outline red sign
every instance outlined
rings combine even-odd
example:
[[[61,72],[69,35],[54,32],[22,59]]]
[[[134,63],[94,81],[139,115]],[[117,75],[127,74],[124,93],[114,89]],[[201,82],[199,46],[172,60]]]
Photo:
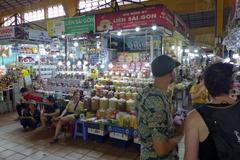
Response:
[[[173,30],[174,26],[174,18],[172,14],[163,6],[156,6],[152,7],[148,7],[135,9],[131,10],[121,11],[120,12],[104,14],[96,15],[96,31],[100,31],[99,32],[108,30],[112,30],[131,29],[137,27],[145,27],[155,25],[163,26],[169,30]]]

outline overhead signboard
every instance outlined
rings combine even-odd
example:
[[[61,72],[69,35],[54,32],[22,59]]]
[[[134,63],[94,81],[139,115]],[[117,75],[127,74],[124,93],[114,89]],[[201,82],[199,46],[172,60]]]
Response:
[[[61,19],[58,19],[54,20],[48,20],[47,23],[48,36],[51,37],[55,37],[60,36],[64,34],[64,21]]]
[[[0,28],[0,39],[5,39],[14,38],[15,36],[15,28],[11,26],[12,27],[8,27]]]
[[[160,6],[147,7],[134,9],[130,10],[115,12],[116,13],[111,13],[96,15],[96,31],[102,32],[103,31],[112,30],[131,29],[137,27],[146,27],[154,25],[157,25],[162,26],[170,30],[173,30],[174,26],[174,17],[165,7],[160,5]]]
[[[84,33],[95,32],[95,16],[92,15],[88,16],[90,15],[86,15],[82,16],[69,18],[64,19],[65,34],[70,34],[81,33],[79,34]]]

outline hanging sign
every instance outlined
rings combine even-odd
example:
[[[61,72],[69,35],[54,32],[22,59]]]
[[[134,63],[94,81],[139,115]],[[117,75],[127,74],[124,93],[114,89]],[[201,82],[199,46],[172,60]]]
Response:
[[[47,31],[36,30],[34,29],[29,29],[29,40],[44,41],[49,42],[50,40],[48,37],[48,35]]]
[[[15,36],[15,28],[13,27],[3,27],[5,28],[0,28],[0,39],[5,39],[14,38]]]
[[[96,15],[96,30],[100,32],[102,31],[111,30],[131,29],[137,27],[145,27],[155,25],[163,26],[169,30],[173,30],[174,26],[174,16],[163,6],[154,6],[152,7],[148,7],[129,10],[116,12],[117,13],[112,13]]]
[[[65,34],[70,34],[81,33],[79,34],[84,33],[95,32],[95,16],[91,16],[93,15],[89,16],[83,16],[68,18],[64,19]]]
[[[47,23],[48,36],[51,37],[60,36],[64,34],[64,21],[60,19],[56,19],[58,20],[48,20]]]

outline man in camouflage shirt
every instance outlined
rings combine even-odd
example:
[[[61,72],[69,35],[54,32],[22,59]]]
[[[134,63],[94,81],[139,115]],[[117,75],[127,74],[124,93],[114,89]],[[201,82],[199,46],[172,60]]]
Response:
[[[137,97],[136,109],[137,117],[138,128],[138,132],[140,139],[141,147],[141,151],[140,160],[178,160],[177,146],[181,139],[183,131],[183,127],[175,127],[173,122],[172,107],[171,101],[167,95],[167,89],[169,85],[174,79],[174,68],[179,67],[180,63],[165,55],[163,55],[158,57],[152,62],[151,66],[153,75],[155,78],[153,86],[145,88]]]

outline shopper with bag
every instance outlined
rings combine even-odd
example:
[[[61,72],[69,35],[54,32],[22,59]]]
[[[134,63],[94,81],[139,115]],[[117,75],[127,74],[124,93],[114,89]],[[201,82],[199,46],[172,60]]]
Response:
[[[178,155],[177,150],[178,144],[182,138],[183,134],[183,126],[182,122],[174,125],[172,110],[172,105],[171,101],[167,95],[167,91],[168,87],[175,78],[174,69],[181,64],[168,56],[163,55],[156,58],[151,64],[153,76],[155,76],[154,85],[146,88],[138,95],[136,105],[137,122],[138,128],[137,128],[140,139],[141,149],[140,160],[178,160]]]
[[[230,97],[230,93],[233,82],[234,68],[233,64],[223,63],[217,63],[212,65],[207,68],[204,74],[204,82],[207,89],[212,99],[210,103],[202,105],[202,106],[192,111],[188,116],[185,123],[185,156],[184,160],[240,160],[240,124],[239,126],[240,118],[240,103],[235,101],[234,99]]]
[[[83,91],[79,90],[75,91],[73,94],[72,102],[71,100],[67,105],[65,109],[60,116],[54,119],[57,123],[55,133],[55,135],[52,141],[50,142],[51,144],[59,142],[58,141],[58,136],[59,136],[61,132],[62,126],[68,123],[74,122],[79,118],[80,114],[80,113],[83,109]]]

